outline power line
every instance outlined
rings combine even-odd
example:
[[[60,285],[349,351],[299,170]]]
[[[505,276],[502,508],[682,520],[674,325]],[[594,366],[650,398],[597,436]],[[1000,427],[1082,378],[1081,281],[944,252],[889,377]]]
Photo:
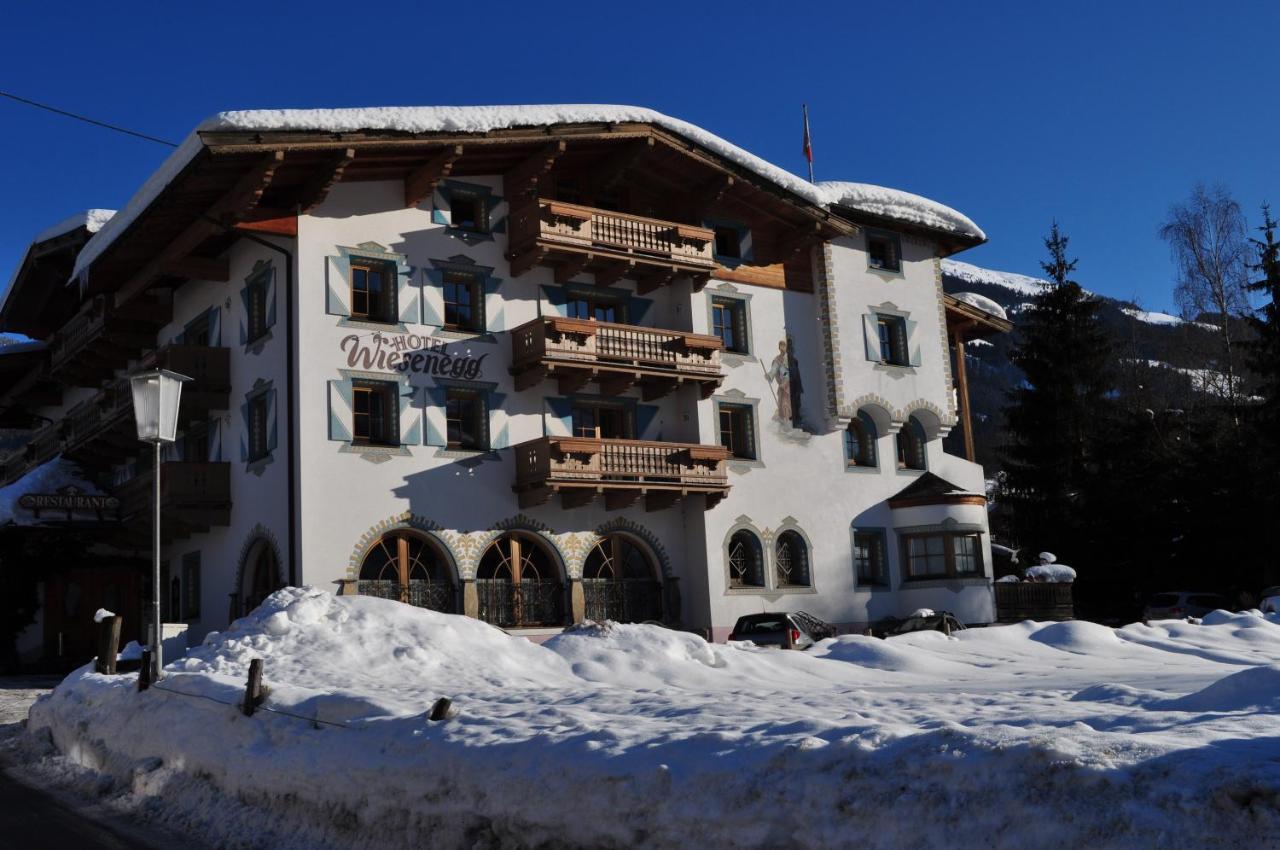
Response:
[[[110,130],[124,134],[171,147],[177,147],[176,143],[122,127],[104,122],[29,99],[4,91],[0,91],[0,96],[34,107]]]

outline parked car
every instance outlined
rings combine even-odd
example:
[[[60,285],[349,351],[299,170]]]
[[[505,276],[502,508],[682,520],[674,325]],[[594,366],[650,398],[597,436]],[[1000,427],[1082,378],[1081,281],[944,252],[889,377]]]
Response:
[[[738,619],[728,639],[732,641],[750,641],[758,645],[786,647],[788,643],[796,649],[807,649],[823,639],[835,636],[836,630],[833,626],[803,611],[787,613],[777,612],[748,615]]]
[[[1272,586],[1261,591],[1260,596],[1259,608],[1264,614],[1269,613],[1280,613],[1280,586]]]
[[[1143,614],[1144,619],[1179,619],[1187,617],[1202,617],[1214,610],[1230,608],[1228,601],[1224,596],[1214,593],[1179,591],[1181,592],[1165,592],[1154,594],[1150,599],[1144,609]]]
[[[944,611],[926,613],[920,612],[903,619],[891,618],[881,622],[873,632],[884,637],[904,634],[917,631],[958,631],[966,628],[952,613]]]

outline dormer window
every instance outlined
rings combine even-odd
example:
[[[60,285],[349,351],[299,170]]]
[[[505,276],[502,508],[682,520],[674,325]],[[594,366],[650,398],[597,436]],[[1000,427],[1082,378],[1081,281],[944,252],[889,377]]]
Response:
[[[867,232],[867,238],[868,260],[870,268],[884,271],[895,272],[901,272],[901,255],[900,242],[897,236],[892,234],[879,232]]]
[[[714,230],[715,238],[715,255],[721,258],[732,259],[741,259],[742,255],[741,242],[741,235],[737,227],[727,226],[716,226]]]

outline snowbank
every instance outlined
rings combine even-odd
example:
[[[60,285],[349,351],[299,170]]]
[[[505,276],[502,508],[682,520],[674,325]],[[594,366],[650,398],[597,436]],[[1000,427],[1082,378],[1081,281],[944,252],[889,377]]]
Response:
[[[948,232],[953,232],[970,238],[986,241],[986,235],[973,221],[956,210],[927,198],[900,190],[870,184],[840,181],[824,181],[816,184],[828,203],[836,204],[877,216]]]
[[[1272,715],[1280,688],[1280,625],[1260,615],[1217,613],[1199,625],[1179,621],[1114,630],[1087,623],[1025,623],[955,633],[913,633],[884,641],[852,635],[825,640],[809,653],[717,644],[655,626],[588,624],[538,646],[473,620],[364,597],[340,597],[306,588],[277,591],[256,611],[171,665],[159,686],[138,694],[134,675],[103,677],[83,667],[32,708],[29,730],[57,746],[46,767],[64,783],[93,790],[115,808],[156,818],[225,846],[288,848],[409,848],[429,833],[435,848],[974,847],[1020,848],[1257,847],[1280,826],[1280,754]],[[268,699],[252,719],[237,710],[248,662],[263,657]],[[439,696],[453,697],[458,717],[434,724],[423,715]]]
[[[1025,577],[1031,581],[1066,583],[1074,582],[1077,576],[1076,571],[1072,568],[1066,565],[1055,563],[1047,563],[1030,567],[1025,572]]]
[[[993,300],[977,293],[967,292],[961,292],[953,295],[957,300],[1002,319],[1008,319],[1007,314],[1003,307]]]

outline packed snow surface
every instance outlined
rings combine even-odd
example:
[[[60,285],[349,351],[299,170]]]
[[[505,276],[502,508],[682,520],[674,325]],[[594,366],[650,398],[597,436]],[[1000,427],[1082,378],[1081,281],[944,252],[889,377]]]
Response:
[[[1050,285],[1048,281],[1025,275],[988,269],[951,259],[942,259],[942,270],[945,275],[970,283],[992,285],[1002,287],[1020,295],[1034,296],[1040,293]]]
[[[643,107],[601,104],[558,104],[544,105],[385,107],[322,109],[269,109],[220,112],[202,122],[148,179],[118,215],[87,243],[76,262],[72,277],[79,275],[120,235],[201,150],[200,131],[307,131],[340,133],[380,131],[415,133],[482,133],[500,129],[567,124],[648,123],[667,129],[815,204],[826,205],[847,197],[851,206],[879,215],[984,239],[985,235],[971,220],[956,211],[918,195],[866,184],[847,183],[813,184],[694,124]]]
[[[1167,313],[1143,310],[1135,308],[1121,308],[1123,313],[1139,321],[1149,324],[1165,326],[1193,325],[1205,330],[1216,331],[1220,330],[1219,326],[1206,322],[1190,321]]]
[[[874,215],[986,241],[986,234],[970,218],[949,207],[927,198],[900,190],[870,184],[840,181],[826,181],[815,184],[825,197],[827,203],[836,204]]]
[[[217,846],[288,848],[417,848],[429,834],[432,848],[973,847],[1019,848],[1266,847],[1280,834],[1280,746],[1274,712],[1280,707],[1280,624],[1259,614],[1215,612],[1200,623],[1170,621],[1113,629],[1085,622],[1035,623],[879,639],[850,635],[824,640],[807,652],[707,643],[694,635],[645,625],[584,624],[539,646],[474,620],[381,600],[306,588],[277,591],[255,612],[168,665],[160,685],[139,694],[132,674],[106,678],[82,667],[31,709],[31,745],[53,741],[45,763],[67,783],[96,792],[115,806],[206,837]],[[251,719],[237,708],[251,658],[263,658],[267,701]],[[424,715],[441,695],[453,698],[457,718],[432,723]]]
[[[962,292],[953,295],[957,300],[1002,319],[1008,319],[1006,312],[1002,306],[995,301],[978,293]]]

